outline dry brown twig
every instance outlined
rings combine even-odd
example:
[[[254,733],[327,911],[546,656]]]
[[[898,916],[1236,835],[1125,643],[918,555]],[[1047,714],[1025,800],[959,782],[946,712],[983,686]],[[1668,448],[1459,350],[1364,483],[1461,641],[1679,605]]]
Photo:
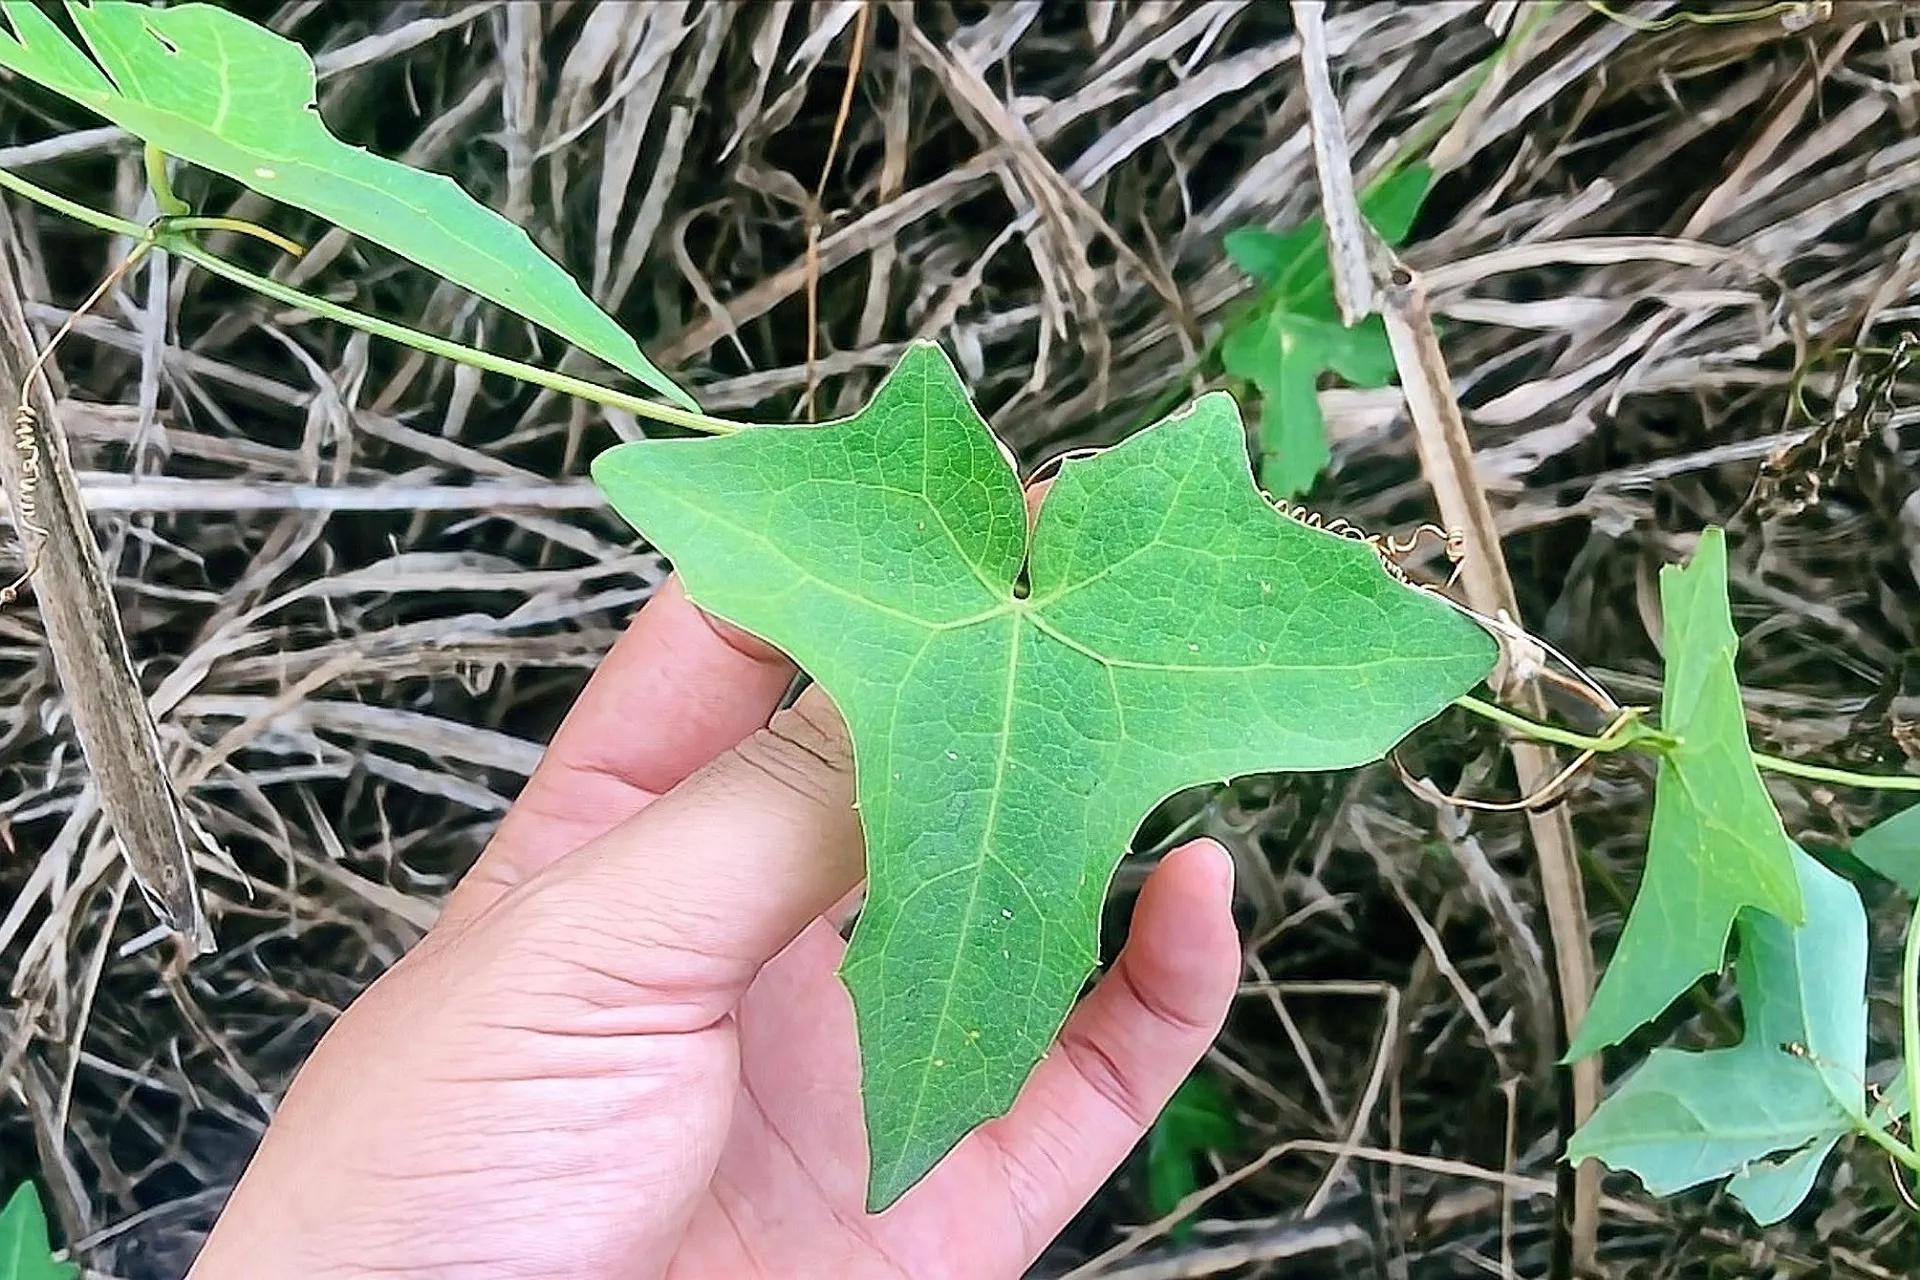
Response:
[[[1391,268],[1382,295],[1388,333],[1405,393],[1423,471],[1446,525],[1466,531],[1468,553],[1462,582],[1470,604],[1481,613],[1518,621],[1519,611],[1498,530],[1483,487],[1474,470],[1473,454],[1418,275],[1397,262]],[[1569,815],[1563,805],[1543,811],[1529,807],[1525,815],[1534,840],[1556,972],[1563,1036],[1570,1042],[1584,1016],[1594,986],[1594,966],[1580,868]],[[1598,1235],[1599,1168],[1590,1161],[1573,1172],[1572,1202],[1566,1206],[1572,1267],[1583,1274],[1595,1265]],[[1516,739],[1508,743],[1523,794],[1543,795],[1562,774],[1549,747]],[[1570,1087],[1566,1132],[1586,1121],[1599,1099],[1599,1061],[1591,1057],[1567,1067]],[[1515,682],[1510,669],[1495,674],[1495,690],[1529,714],[1543,716],[1546,707],[1534,686]]]
[[[1388,332],[1413,424],[1422,470],[1435,495],[1444,527],[1462,534],[1466,553],[1462,571],[1469,603],[1480,613],[1517,621],[1519,612],[1496,525],[1472,463],[1472,453],[1425,300],[1415,275],[1394,263],[1380,280],[1375,255],[1391,256],[1365,226],[1355,196],[1345,131],[1324,56],[1320,5],[1304,0],[1294,6],[1302,25],[1303,68],[1314,121],[1316,167],[1334,277],[1344,318],[1351,325],[1370,308],[1376,292],[1383,298]],[[1563,1036],[1570,1040],[1584,1014],[1595,978],[1580,874],[1569,817],[1560,807],[1541,812],[1530,801],[1559,790],[1575,772],[1556,768],[1551,751],[1535,743],[1510,742],[1523,792],[1531,799],[1525,810],[1534,838],[1558,976]],[[1582,1274],[1594,1266],[1597,1246],[1598,1169],[1590,1163],[1574,1174],[1571,1203],[1563,1205],[1572,1267]],[[1598,1061],[1590,1059],[1570,1067],[1571,1097],[1563,1137],[1585,1121],[1599,1100]],[[1545,710],[1536,692],[1496,675],[1496,687],[1536,716]]]
[[[120,618],[79,493],[48,382],[38,373],[42,362],[24,316],[11,238],[0,253],[0,385],[21,395],[13,431],[0,451],[0,470],[23,542],[47,639],[72,712],[73,725],[99,792],[102,811],[154,912],[195,951],[210,951],[214,941],[197,886],[187,825],[162,755],[157,730],[134,672]]]

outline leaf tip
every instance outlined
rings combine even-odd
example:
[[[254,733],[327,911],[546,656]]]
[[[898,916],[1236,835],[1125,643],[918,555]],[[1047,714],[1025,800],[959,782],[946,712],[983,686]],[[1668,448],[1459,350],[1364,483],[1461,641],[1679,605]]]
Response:
[[[889,1162],[884,1170],[876,1159],[870,1170],[865,1213],[877,1216],[892,1207],[931,1167],[931,1163],[915,1169],[906,1157],[907,1153],[902,1151],[899,1157]]]
[[[1617,1042],[1618,1036],[1610,1036],[1596,1026],[1597,1020],[1590,1008],[1578,1031],[1572,1039],[1563,1055],[1558,1060],[1558,1065],[1570,1066],[1595,1054]]]
[[[1243,420],[1237,400],[1226,390],[1212,390],[1199,396],[1185,408],[1176,412],[1167,421],[1183,421],[1193,419],[1230,421],[1236,429],[1243,429]]]

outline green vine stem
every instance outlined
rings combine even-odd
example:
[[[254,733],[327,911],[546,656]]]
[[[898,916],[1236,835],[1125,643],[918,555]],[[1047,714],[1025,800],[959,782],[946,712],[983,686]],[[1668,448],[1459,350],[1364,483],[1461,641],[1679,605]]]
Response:
[[[1633,748],[1658,753],[1670,750],[1678,743],[1673,736],[1643,723],[1636,717],[1624,720],[1607,735],[1593,736],[1536,721],[1500,706],[1467,695],[1454,700],[1456,706],[1538,741],[1601,754]],[[1758,751],[1749,752],[1759,770],[1862,789],[1920,792],[1920,775],[1900,774],[1871,774],[1793,760]]]
[[[0,168],[0,186],[64,215],[104,231],[141,240],[149,237],[149,229],[137,223],[102,212],[60,196],[6,170]]]
[[[245,270],[205,250],[190,237],[192,228],[213,226],[259,234],[263,229],[204,218],[163,219],[150,228],[76,203],[1,169],[0,186],[93,227],[151,244],[212,273],[275,300],[354,328],[437,356],[673,426],[707,434],[728,434],[754,426],[654,402],[583,379],[487,352],[363,313]],[[284,249],[291,245],[269,232],[264,238]]]
[[[1902,969],[1901,1002],[1904,1059],[1903,1068],[1906,1082],[1908,1115],[1907,1131],[1910,1139],[1914,1132],[1913,1116],[1920,1105],[1920,898],[1917,898],[1906,936]]]
[[[1868,789],[1920,792],[1920,776],[1871,774],[1791,760],[1756,751],[1751,753],[1759,769],[1809,780],[1830,782],[1838,785]]]

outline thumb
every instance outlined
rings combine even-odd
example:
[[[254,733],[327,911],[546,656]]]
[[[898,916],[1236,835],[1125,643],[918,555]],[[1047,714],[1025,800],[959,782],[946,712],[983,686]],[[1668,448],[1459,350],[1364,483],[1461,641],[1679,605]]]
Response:
[[[852,754],[843,721],[823,691],[815,685],[762,729],[718,757],[624,823],[551,865],[499,904],[497,928],[539,930],[546,953],[627,988],[617,999],[630,1007],[634,990],[657,994],[658,1031],[686,1031],[707,1025],[730,1012],[762,965],[858,883],[863,870],[863,843],[854,803]]]

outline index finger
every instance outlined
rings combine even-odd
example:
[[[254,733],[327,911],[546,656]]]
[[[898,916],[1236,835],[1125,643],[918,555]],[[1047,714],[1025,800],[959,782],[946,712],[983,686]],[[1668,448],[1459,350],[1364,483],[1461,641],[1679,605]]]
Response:
[[[661,586],[604,658],[552,740],[542,760],[483,854],[450,898],[444,916],[470,918],[507,891],[566,854],[620,824],[709,761],[765,725],[792,683],[796,668],[777,649],[707,616],[687,599],[676,575]]]

